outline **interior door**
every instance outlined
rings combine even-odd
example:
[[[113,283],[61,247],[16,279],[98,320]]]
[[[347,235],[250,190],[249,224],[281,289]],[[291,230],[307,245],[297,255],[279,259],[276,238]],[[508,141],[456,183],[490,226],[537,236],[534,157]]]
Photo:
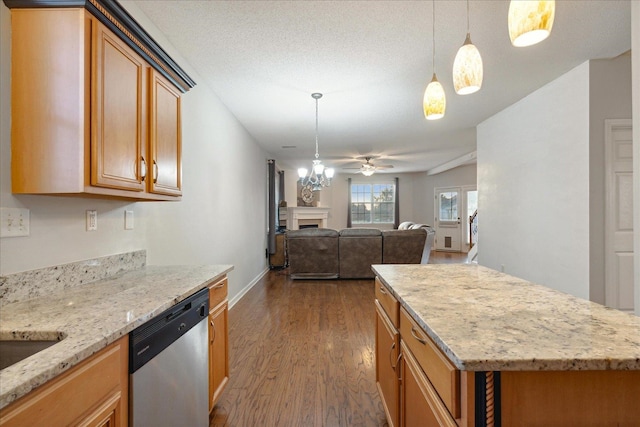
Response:
[[[633,189],[632,124],[631,120],[607,120],[605,124],[606,164],[606,177],[607,181],[606,192],[607,205],[606,209],[605,268],[606,279],[605,292],[605,304],[610,307],[633,313],[634,309],[634,263],[633,238]]]
[[[459,252],[461,249],[461,240],[462,228],[461,221],[462,209],[461,205],[462,197],[462,192],[460,187],[451,187],[447,188],[435,188],[435,219],[434,223],[436,227],[436,250],[447,251],[454,251]]]

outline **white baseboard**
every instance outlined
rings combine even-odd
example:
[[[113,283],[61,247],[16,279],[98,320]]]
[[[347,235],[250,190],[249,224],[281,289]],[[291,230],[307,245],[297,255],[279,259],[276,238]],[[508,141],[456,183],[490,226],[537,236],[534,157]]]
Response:
[[[250,290],[270,271],[268,267],[256,277],[236,295],[229,301],[229,309],[231,308]]]

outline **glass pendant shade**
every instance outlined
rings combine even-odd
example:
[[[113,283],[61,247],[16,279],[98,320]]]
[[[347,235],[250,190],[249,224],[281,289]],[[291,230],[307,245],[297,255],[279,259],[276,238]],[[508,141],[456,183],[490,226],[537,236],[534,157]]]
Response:
[[[334,177],[335,170],[332,168],[325,168],[324,171],[327,178],[330,179]]]
[[[434,72],[432,80],[427,87],[424,94],[423,105],[424,115],[427,120],[435,120],[444,117],[446,106],[446,98],[444,90],[437,78]]]
[[[305,168],[299,168],[298,170],[298,174],[299,178],[303,178],[307,176],[308,170]]]
[[[468,32],[463,46],[458,51],[455,58],[453,68],[453,82],[456,93],[462,95],[474,93],[481,88],[483,79],[483,67],[481,55],[476,47],[472,43]]]
[[[555,12],[555,0],[546,1],[518,0],[511,0],[509,8],[508,19],[508,26],[510,38],[513,46],[520,47],[530,46],[540,42],[548,37],[552,29]]]

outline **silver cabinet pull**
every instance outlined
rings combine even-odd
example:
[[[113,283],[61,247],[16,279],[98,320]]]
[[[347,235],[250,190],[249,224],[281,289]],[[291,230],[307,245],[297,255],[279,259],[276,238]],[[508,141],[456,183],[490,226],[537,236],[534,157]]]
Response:
[[[147,174],[147,171],[146,162],[143,156],[141,156],[141,180],[144,182]]]
[[[153,161],[154,173],[153,182],[154,184],[157,183],[158,175],[158,166],[156,161],[154,159]]]
[[[424,345],[428,344],[427,343],[427,341],[423,338],[417,335],[417,332],[413,326],[412,325],[411,331],[411,335],[419,342]]]
[[[395,341],[390,348],[389,356],[390,364],[393,370],[394,370],[395,372],[397,364],[396,366],[393,365],[393,361],[392,356],[393,350],[395,347]]]
[[[212,343],[215,341],[216,335],[216,331],[215,324],[213,320],[212,318],[210,321],[211,328],[212,326],[213,336],[211,340],[211,344]]]
[[[387,293],[382,285],[381,287],[380,285],[380,289],[379,289],[381,293],[386,295]]]

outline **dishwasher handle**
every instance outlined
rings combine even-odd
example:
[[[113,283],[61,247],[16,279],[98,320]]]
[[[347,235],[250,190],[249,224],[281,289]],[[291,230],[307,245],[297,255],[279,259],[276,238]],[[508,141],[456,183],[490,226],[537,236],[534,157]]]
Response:
[[[192,306],[191,302],[188,303],[183,305],[175,309],[175,310],[172,308],[165,318],[167,322],[169,322],[176,318],[181,316],[182,315],[186,312],[190,310]]]

